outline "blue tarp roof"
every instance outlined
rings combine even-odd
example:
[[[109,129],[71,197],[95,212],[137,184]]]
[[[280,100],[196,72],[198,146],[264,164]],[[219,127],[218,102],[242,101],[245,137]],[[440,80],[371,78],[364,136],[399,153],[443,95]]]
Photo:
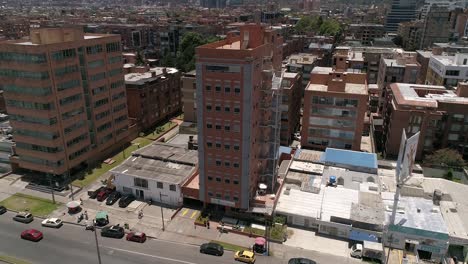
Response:
[[[326,148],[325,152],[322,156],[322,161],[331,163],[348,165],[378,169],[377,159],[377,155],[374,153],[370,153],[338,149],[330,148]]]
[[[357,230],[352,230],[349,235],[349,239],[356,241],[367,241],[378,242],[378,238],[376,235],[365,232],[355,231]]]

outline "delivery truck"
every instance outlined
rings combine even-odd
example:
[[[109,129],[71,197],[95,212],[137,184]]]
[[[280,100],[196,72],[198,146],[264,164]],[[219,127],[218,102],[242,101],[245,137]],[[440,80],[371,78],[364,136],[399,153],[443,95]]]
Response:
[[[363,244],[358,243],[358,244],[353,245],[351,249],[350,256],[356,258],[360,258],[378,261],[382,263],[386,262],[384,260],[385,256],[383,247],[381,243],[374,242],[370,241],[364,241]]]

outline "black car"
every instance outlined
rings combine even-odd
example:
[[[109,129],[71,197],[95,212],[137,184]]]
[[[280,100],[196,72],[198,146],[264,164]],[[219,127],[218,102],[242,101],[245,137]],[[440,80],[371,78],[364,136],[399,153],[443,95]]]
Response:
[[[121,194],[119,192],[115,191],[116,192],[112,192],[109,196],[106,201],[106,205],[113,205],[121,196]]]
[[[124,228],[117,225],[115,226],[104,227],[101,232],[101,236],[104,237],[118,238],[119,239],[125,236]]]
[[[288,264],[316,264],[316,262],[312,260],[305,258],[291,258],[288,262]]]
[[[119,201],[119,207],[124,208],[128,206],[129,204],[135,200],[135,197],[131,194],[126,194],[122,196]]]
[[[223,246],[220,245],[216,243],[205,243],[200,246],[200,253],[209,254],[211,255],[222,256],[224,252]]]
[[[0,215],[6,213],[7,211],[7,210],[5,206],[1,206],[0,204]]]
[[[96,189],[89,190],[88,193],[90,199],[95,199],[100,192],[105,190],[107,188],[104,186],[102,186]]]

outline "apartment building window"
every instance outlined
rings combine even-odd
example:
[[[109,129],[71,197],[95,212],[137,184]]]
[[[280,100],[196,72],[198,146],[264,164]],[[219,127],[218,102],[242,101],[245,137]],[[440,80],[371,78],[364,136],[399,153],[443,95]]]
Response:
[[[215,162],[216,166],[221,166],[222,163],[221,160],[216,160]]]
[[[219,112],[221,111],[221,106],[220,105],[216,105],[215,108],[216,111]]]
[[[64,50],[58,51],[52,53],[52,58],[57,61],[60,60],[69,59],[67,58],[72,58],[76,57],[76,50],[74,49],[68,49]]]
[[[85,147],[73,153],[68,156],[70,161],[71,160],[72,160],[82,155],[87,152],[89,148],[88,147],[88,146]]]
[[[66,120],[73,117],[81,114],[84,113],[84,109],[85,108],[81,107],[80,108],[72,110],[63,114],[62,115],[62,119],[65,120]]]
[[[56,77],[60,77],[68,74],[78,72],[78,65],[70,65],[68,66],[64,66],[66,67],[59,68],[55,70],[55,75]]]
[[[213,142],[207,142],[207,147],[210,148],[211,148],[213,144],[211,143]]]
[[[80,85],[80,80],[76,79],[75,80],[71,80],[57,84],[57,91],[61,91],[66,90],[77,87],[81,86]]]
[[[97,132],[101,132],[110,128],[111,128],[112,125],[111,122],[108,122],[104,123],[105,124],[99,126],[98,128],[97,126]]]
[[[222,182],[221,177],[216,177],[216,182],[221,182],[221,180]]]
[[[45,139],[49,140],[59,138],[59,133],[57,132],[44,132],[34,131],[26,129],[15,129],[13,132],[13,134],[17,134],[18,135],[31,137]]]
[[[148,189],[148,180],[146,179],[138,178],[134,178],[134,186],[137,187]]]
[[[216,85],[215,87],[215,91],[217,92],[221,92],[221,86],[220,85]]]
[[[230,145],[227,143],[224,144],[224,149],[226,150],[230,150]]]
[[[118,69],[114,69],[108,72],[109,76],[111,76],[111,77],[122,73],[122,68],[116,68]]]
[[[7,106],[10,106],[20,108],[38,110],[52,110],[55,108],[53,104],[51,103],[40,103],[23,101],[13,100],[9,99],[5,101]]]
[[[448,134],[448,140],[451,141],[458,141],[459,139],[459,134],[454,134],[450,133],[452,134]]]
[[[24,63],[33,63],[38,64],[47,62],[46,56],[44,53],[38,54],[21,53],[13,52],[0,52],[0,61],[12,61]]]
[[[224,164],[225,167],[230,167],[230,165],[231,165],[229,161],[225,161]]]
[[[234,179],[233,182],[234,185],[238,185],[239,184],[239,180],[238,179]]]
[[[173,184],[169,185],[170,192],[171,191],[176,191],[176,185],[174,184]]]
[[[110,111],[109,110],[105,110],[107,111],[104,111],[95,115],[95,119],[98,120],[99,120],[105,117],[110,115]]]
[[[157,182],[157,188],[159,189],[163,189],[163,182]]]
[[[114,107],[113,110],[114,113],[122,110],[126,108],[126,103],[121,103],[123,104],[120,104]]]
[[[212,176],[208,176],[207,178],[210,182],[211,180],[212,182],[213,178]]]
[[[111,89],[115,89],[123,86],[124,85],[124,81],[119,81],[111,83]]]
[[[64,131],[65,134],[68,134],[84,126],[87,123],[83,120],[81,120],[77,122],[68,127],[65,128]]]
[[[112,133],[110,133],[107,135],[102,138],[101,137],[100,144],[103,144],[107,142],[112,139],[112,135],[113,137]]]
[[[0,69],[0,76],[24,79],[28,79],[45,80],[49,78],[49,74],[47,71],[41,72],[36,72],[24,71],[9,69]]]
[[[228,124],[224,126],[225,131],[230,131],[230,124],[229,126]]]
[[[207,111],[211,111],[212,110],[212,106],[210,105],[206,105],[206,109]]]
[[[212,124],[211,123],[207,123],[206,126],[209,130],[210,129],[212,128]]]
[[[463,122],[465,117],[463,114],[453,114],[452,116],[452,120],[455,122]]]
[[[240,87],[237,86],[235,87],[234,88],[235,95],[236,93],[237,95],[240,94],[240,90],[241,92]]]
[[[87,139],[88,137],[88,133],[85,133],[81,135],[72,139],[72,140],[67,141],[66,146],[67,144],[67,148],[68,147],[72,146]]]
[[[91,68],[95,68],[104,66],[104,60],[100,59],[102,60],[96,60],[88,63],[88,67]]]
[[[28,87],[20,86],[12,84],[4,84],[3,86],[3,90],[9,92],[21,94],[26,94],[35,96],[39,96],[50,95],[52,90],[51,87]]]
[[[216,124],[215,127],[216,130],[221,130],[221,125],[220,124]]]
[[[124,98],[125,96],[125,91],[123,91],[117,94],[115,94],[112,96],[112,100],[114,101],[117,100],[121,98]]]
[[[237,151],[241,149],[240,148],[239,144],[235,143],[233,147],[233,149]]]
[[[109,102],[109,99],[108,98],[104,98],[96,101],[95,100],[94,107],[99,107],[105,105]]]
[[[102,80],[106,78],[106,76],[105,72],[100,72],[102,73],[98,73],[94,75],[91,75],[90,78],[91,81],[97,81]]]
[[[239,114],[240,112],[240,107],[238,106],[234,106],[234,112],[235,114]]]
[[[108,59],[108,63],[111,64],[119,62],[122,62],[122,57],[120,56],[113,56],[115,57],[111,57]]]
[[[61,147],[50,147],[32,144],[25,143],[21,142],[17,142],[16,145],[17,149],[18,148],[29,150],[38,151],[48,153],[55,153],[63,151],[63,148]]]
[[[239,202],[239,198],[237,196],[233,196],[233,201],[237,202],[238,200]]]
[[[460,72],[459,70],[447,70],[445,75],[450,76],[459,76]]]
[[[221,142],[216,142],[216,148],[221,148]]]
[[[462,125],[458,124],[452,124],[450,128],[450,131],[454,131],[456,132],[461,131]]]
[[[230,93],[230,87],[229,86],[225,86],[224,89],[225,93]]]
[[[239,163],[238,162],[234,162],[233,165],[234,168],[239,168]]]
[[[82,94],[75,94],[77,95],[73,95],[59,100],[60,105],[64,106],[65,105],[78,101],[82,99]]]
[[[10,114],[9,117],[10,120],[14,120],[14,121],[27,123],[36,124],[48,125],[52,125],[57,123],[57,119],[56,117],[50,118],[42,118],[26,116],[13,114]]]
[[[127,120],[127,115],[125,114],[115,119],[114,121],[116,124],[121,122]]]
[[[222,194],[220,193],[216,193],[216,198],[221,199],[222,198]]]
[[[229,178],[225,178],[224,181],[226,184],[230,184],[230,179]]]
[[[206,85],[205,87],[206,91],[211,91],[211,86],[210,85]]]
[[[224,110],[226,111],[224,112],[230,112],[230,107],[229,106],[225,106]]]
[[[95,54],[100,53],[104,50],[103,49],[102,45],[98,44],[96,45],[86,47],[86,53],[89,54]]]
[[[120,47],[120,42],[115,42],[111,43],[107,43],[106,46],[106,50],[108,53],[113,52],[119,52],[121,50]]]

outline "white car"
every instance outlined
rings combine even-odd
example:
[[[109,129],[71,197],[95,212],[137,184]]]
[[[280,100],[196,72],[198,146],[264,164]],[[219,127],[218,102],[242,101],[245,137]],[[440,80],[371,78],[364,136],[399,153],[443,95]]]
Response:
[[[63,225],[63,223],[61,219],[57,218],[49,218],[42,221],[42,226],[49,227],[58,228]]]

